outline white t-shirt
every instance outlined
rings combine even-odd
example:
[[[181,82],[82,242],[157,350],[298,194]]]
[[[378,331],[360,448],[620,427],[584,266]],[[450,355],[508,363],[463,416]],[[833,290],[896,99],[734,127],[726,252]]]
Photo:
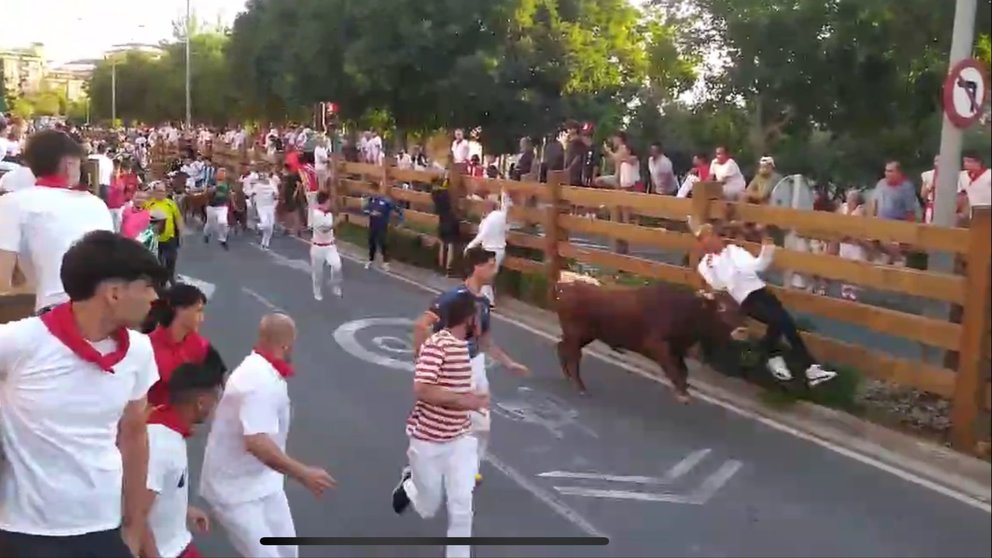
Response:
[[[966,192],[970,207],[987,207],[992,205],[992,170],[987,169],[978,177],[973,181],[966,171],[962,171],[959,176],[958,185],[958,192]]]
[[[119,422],[127,402],[141,400],[159,376],[148,336],[129,330],[130,346],[127,354],[111,374],[82,360],[50,333],[39,317],[32,317],[0,325],[0,436],[4,457],[0,464],[0,530],[43,536],[71,536],[119,528],[122,520],[122,458],[116,444]],[[108,339],[92,345],[104,355],[116,348],[114,340]]]
[[[316,146],[314,151],[315,169],[320,170],[327,170],[329,159],[328,148],[322,145]]]
[[[312,242],[317,245],[325,245],[334,243],[335,239],[334,230],[334,216],[332,212],[325,212],[315,206],[311,213],[311,224],[313,229]]]
[[[271,181],[263,178],[254,182],[252,187],[253,201],[256,207],[262,209],[273,208],[277,205],[279,198],[279,194],[278,187]]]
[[[469,140],[468,143],[469,151],[469,155],[468,159],[471,160],[472,156],[478,156],[480,161],[483,161],[483,149],[481,144],[477,141],[473,140]]]
[[[89,232],[96,230],[114,231],[113,219],[105,203],[91,193],[58,188],[34,186],[23,190],[0,196],[0,250],[19,253],[19,258],[29,263],[35,274],[36,292],[36,310],[68,300],[61,281],[60,273],[63,256],[73,243]]]
[[[746,182],[737,164],[732,158],[728,158],[722,165],[715,158],[711,163],[710,174],[713,179],[718,181],[722,181],[726,180],[723,185],[724,198],[740,197],[746,189]]]
[[[648,162],[649,171],[652,183],[655,189],[656,193],[671,194],[677,190],[677,184],[674,176],[672,163],[667,156],[663,155],[656,157],[649,157]]]
[[[469,162],[471,155],[471,147],[468,140],[463,139],[461,140],[455,140],[452,144],[451,150],[453,158],[453,162],[456,164],[465,163]]]
[[[97,161],[97,169],[99,185],[105,186],[109,186],[111,182],[113,174],[113,161],[105,155],[99,154],[89,156],[90,159]]]
[[[148,424],[149,454],[147,488],[157,494],[148,519],[160,556],[167,558],[177,557],[193,540],[187,525],[188,491],[189,476],[188,470],[187,446],[182,434],[171,428],[162,424]]]
[[[369,159],[369,162],[373,164],[380,164],[383,156],[383,146],[382,139],[379,135],[374,135],[369,138],[367,146]]]
[[[4,174],[0,179],[0,191],[13,192],[32,187],[35,185],[35,177],[29,167],[25,166],[20,166]]]
[[[245,449],[245,436],[267,433],[280,449],[285,450],[290,420],[290,401],[286,381],[265,358],[252,351],[231,374],[226,383],[223,395],[216,409],[206,446],[200,485],[200,494],[212,504],[229,505],[253,501],[283,490],[284,475],[268,467]]]
[[[7,152],[12,150],[15,143],[5,137],[0,136],[0,160],[9,153]]]
[[[506,244],[507,214],[505,210],[499,209],[491,212],[484,217],[480,223],[476,237],[469,243],[468,248],[480,245],[485,249],[490,251],[497,250],[505,250]]]
[[[713,290],[725,290],[739,303],[743,303],[749,294],[766,286],[766,284],[759,276],[773,261],[774,247],[767,245],[763,246],[757,258],[741,247],[731,244],[725,247],[719,254],[709,254],[702,257],[696,269]]]

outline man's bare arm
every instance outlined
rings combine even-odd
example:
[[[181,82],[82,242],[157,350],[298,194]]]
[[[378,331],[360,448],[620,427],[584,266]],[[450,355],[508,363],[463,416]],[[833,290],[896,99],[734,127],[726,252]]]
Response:
[[[156,491],[145,488],[142,501],[142,505],[146,519],[142,535],[140,549],[140,554],[141,558],[159,558],[159,554],[156,540],[153,532],[148,523],[147,518],[157,496]]]
[[[14,285],[14,275],[18,257],[17,253],[4,250],[0,250],[0,292],[7,292],[12,290]]]
[[[278,472],[296,479],[300,478],[306,468],[304,464],[294,459],[279,448],[268,434],[261,433],[245,436],[245,446],[247,451],[268,467]]]
[[[140,544],[147,518],[147,509],[145,509],[145,494],[147,479],[149,451],[147,430],[146,399],[142,398],[128,403],[125,407],[119,426],[117,444],[122,457],[123,469],[123,526],[128,535],[129,543]]]
[[[420,349],[423,344],[430,336],[433,331],[433,326],[441,319],[436,314],[428,310],[424,312],[414,325],[414,335],[413,344],[415,354],[419,354]]]

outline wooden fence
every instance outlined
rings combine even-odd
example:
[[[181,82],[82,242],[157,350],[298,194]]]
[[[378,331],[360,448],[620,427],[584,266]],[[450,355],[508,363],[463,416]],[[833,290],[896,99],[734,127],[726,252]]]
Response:
[[[507,243],[540,254],[540,260],[508,255],[503,266],[520,272],[546,275],[552,285],[562,269],[577,263],[612,269],[645,278],[692,286],[701,286],[693,267],[674,265],[568,242],[570,235],[592,235],[638,245],[691,253],[695,240],[688,232],[572,215],[571,207],[609,208],[614,216],[622,210],[636,216],[684,222],[688,214],[704,220],[719,220],[731,212],[740,220],[793,230],[803,237],[837,242],[845,237],[904,244],[921,251],[953,253],[966,263],[966,275],[939,273],[840,258],[836,256],[778,248],[772,268],[963,306],[963,319],[958,323],[883,307],[769,285],[790,310],[863,326],[873,331],[959,354],[956,369],[894,356],[867,346],[846,342],[811,332],[802,334],[812,352],[825,362],[853,367],[869,377],[935,394],[952,401],[952,443],[959,449],[973,451],[978,440],[978,426],[991,402],[988,362],[990,339],[990,243],[992,220],[988,209],[976,209],[970,229],[934,227],[922,224],[720,201],[712,184],[699,184],[691,199],[563,185],[561,175],[553,172],[548,184],[452,176],[455,192],[485,194],[508,192],[515,200],[508,214],[510,222],[540,226],[544,235],[510,232]],[[405,214],[409,228],[397,227],[399,233],[418,236],[426,245],[437,245],[438,239],[424,230],[437,230],[438,219],[429,192],[399,186],[405,183],[431,183],[439,174],[364,164],[338,162],[334,187],[340,210],[354,212],[362,206],[361,197],[388,188],[392,198],[410,204]],[[460,195],[457,205],[465,218],[483,216],[484,204]],[[367,219],[357,213],[348,217],[351,222],[367,227]],[[755,243],[737,242],[755,254],[761,247]],[[463,221],[464,233],[473,234],[476,225]],[[761,324],[753,323],[756,332],[761,332]]]

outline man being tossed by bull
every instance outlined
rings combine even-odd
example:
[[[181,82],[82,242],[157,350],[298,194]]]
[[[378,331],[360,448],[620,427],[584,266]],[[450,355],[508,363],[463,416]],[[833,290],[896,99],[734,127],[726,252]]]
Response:
[[[764,237],[761,250],[757,258],[740,246],[725,243],[710,224],[695,226],[690,216],[689,225],[703,254],[697,269],[710,288],[719,291],[727,291],[739,304],[746,315],[766,325],[766,332],[762,342],[762,348],[769,357],[767,368],[775,378],[781,381],[790,381],[793,376],[780,351],[782,336],[788,341],[793,359],[804,367],[807,381],[813,387],[836,377],[836,372],[825,369],[815,362],[805,345],[790,315],[758,275],[767,269],[772,262],[775,248],[773,240],[769,236]]]

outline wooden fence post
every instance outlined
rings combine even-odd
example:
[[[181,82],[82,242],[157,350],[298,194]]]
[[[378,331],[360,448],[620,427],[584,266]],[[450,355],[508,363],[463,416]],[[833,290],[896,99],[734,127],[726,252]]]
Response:
[[[951,440],[954,447],[960,451],[973,452],[977,449],[978,416],[984,407],[989,371],[982,366],[984,338],[989,330],[990,279],[992,258],[992,209],[986,207],[974,209],[970,227],[970,241],[966,264],[966,300],[962,324],[958,366],[951,412]]]
[[[548,203],[545,211],[544,226],[545,241],[544,258],[548,286],[547,299],[549,306],[553,304],[555,297],[555,286],[558,282],[563,265],[558,248],[558,244],[562,238],[562,232],[558,224],[561,207],[561,189],[566,180],[565,171],[549,171],[547,179]]]

